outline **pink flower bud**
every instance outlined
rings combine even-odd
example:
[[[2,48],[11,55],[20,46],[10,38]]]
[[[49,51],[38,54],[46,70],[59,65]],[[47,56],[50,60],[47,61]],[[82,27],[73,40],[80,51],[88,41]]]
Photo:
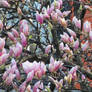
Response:
[[[53,64],[54,64],[55,61],[53,57],[51,55],[50,59],[50,63]]]
[[[15,57],[17,57],[21,55],[22,51],[22,45],[18,42],[17,41],[16,47],[13,48],[13,52]]]
[[[8,32],[8,35],[9,39],[15,42],[16,42],[16,38],[14,36],[11,32]]]
[[[3,5],[5,7],[10,7],[9,3],[5,0],[1,0],[0,3],[0,5]]]
[[[89,21],[85,21],[83,25],[83,28],[84,32],[90,32],[91,30],[91,23]]]
[[[0,63],[1,61],[3,65],[7,60],[9,56],[9,54],[3,54],[0,58]]]
[[[50,15],[54,9],[54,6],[49,7],[48,5],[47,10],[47,14]]]
[[[17,92],[25,92],[26,88],[26,84],[27,86],[26,81],[24,81],[19,87],[19,91]]]
[[[28,82],[32,80],[34,76],[34,71],[32,69],[32,71],[28,73],[27,77],[26,82]]]
[[[63,1],[62,0],[58,0],[59,4],[60,2],[60,7],[62,7],[63,3]]]
[[[0,27],[1,31],[3,28],[3,24],[1,20],[0,21]]]
[[[85,75],[83,73],[81,77],[82,81],[85,80]]]
[[[51,17],[54,22],[56,22],[58,20],[58,16],[56,12],[53,11],[51,14]]]
[[[40,65],[41,67],[41,71],[43,76],[46,72],[46,67],[44,63],[42,61]]]
[[[64,45],[62,41],[59,46],[59,48],[61,51],[64,50]]]
[[[77,27],[80,29],[81,27],[81,20],[79,20],[74,16],[72,21],[75,25]]]
[[[22,32],[26,35],[29,35],[29,28],[28,24],[26,20],[21,20],[19,24],[20,24],[20,32]]]
[[[36,16],[36,20],[41,24],[43,24],[43,15],[38,13],[37,11]]]
[[[19,34],[16,29],[12,28],[12,31],[15,37],[19,37]]]
[[[21,33],[20,36],[22,45],[25,47],[27,46],[27,40],[25,35],[23,34],[25,33]]]
[[[74,47],[75,50],[78,49],[79,45],[79,40],[77,39],[74,43],[73,47]]]
[[[5,82],[7,85],[11,85],[14,78],[15,78],[15,74],[11,74],[11,72],[7,78],[6,78]]]
[[[20,73],[18,69],[15,70],[16,77],[19,81],[21,78]]]
[[[92,42],[92,31],[89,32],[89,37]]]
[[[4,48],[5,44],[5,40],[6,39],[0,38],[0,50],[2,50]]]
[[[42,84],[39,80],[38,83],[37,81],[33,87],[33,92],[40,92],[40,89],[43,89],[43,82]]]
[[[63,17],[64,15],[65,17],[69,15],[71,12],[72,11],[64,11],[63,13]]]
[[[70,29],[68,27],[67,30],[72,37],[73,35],[74,39],[76,37],[76,33]]]
[[[50,50],[51,52],[51,47],[53,46],[49,45],[45,48],[45,54],[49,54]]]
[[[81,47],[84,52],[89,46],[88,39],[83,45],[82,43],[82,47]]]

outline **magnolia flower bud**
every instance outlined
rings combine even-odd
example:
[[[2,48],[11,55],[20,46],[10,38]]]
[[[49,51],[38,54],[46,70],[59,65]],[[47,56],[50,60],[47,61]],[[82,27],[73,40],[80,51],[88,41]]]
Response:
[[[91,30],[91,23],[89,21],[85,21],[83,25],[83,28],[84,32],[90,32]]]
[[[34,76],[34,71],[32,69],[32,71],[28,73],[27,77],[26,82],[28,82],[32,80]]]
[[[49,54],[50,50],[51,52],[51,47],[53,46],[49,45],[45,48],[45,54]]]
[[[72,37],[73,35],[74,39],[76,37],[76,33],[70,29],[68,27],[67,30]]]
[[[92,42],[92,31],[89,32],[89,37]]]
[[[6,39],[0,38],[0,50],[2,50],[4,48],[5,44],[5,40]]]
[[[73,47],[74,47],[75,50],[78,49],[79,45],[79,40],[77,39],[74,43]]]
[[[13,35],[16,37],[19,37],[19,34],[16,29],[12,28]]]
[[[88,47],[89,46],[88,39],[83,45],[82,43],[82,47],[81,47],[84,52]]]
[[[20,35],[21,39],[21,42],[24,47],[28,46],[27,45],[27,40],[25,35],[23,34],[25,33],[21,33]]]
[[[43,24],[43,15],[38,13],[37,11],[36,16],[36,20],[41,24]]]

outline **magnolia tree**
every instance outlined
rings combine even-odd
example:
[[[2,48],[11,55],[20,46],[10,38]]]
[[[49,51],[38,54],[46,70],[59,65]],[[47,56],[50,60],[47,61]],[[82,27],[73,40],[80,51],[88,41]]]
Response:
[[[92,35],[91,24],[88,20],[83,22],[83,17],[81,18],[82,11],[87,9],[91,11],[92,9],[82,0],[76,0],[72,1],[79,5],[78,14],[78,16],[75,15],[72,19],[70,19],[71,11],[71,6],[69,6],[69,0],[0,0],[0,54],[0,88],[5,90],[6,92],[10,92],[10,90],[14,89],[18,92],[63,92],[76,89],[76,83],[80,84],[79,90],[87,92],[91,92],[92,90],[92,89],[89,84],[91,84],[91,83],[88,79],[92,80],[92,73],[90,69],[85,69],[83,65],[82,59],[86,59],[87,63],[91,57],[86,55],[90,52],[91,54],[92,48],[89,47],[92,43]]]

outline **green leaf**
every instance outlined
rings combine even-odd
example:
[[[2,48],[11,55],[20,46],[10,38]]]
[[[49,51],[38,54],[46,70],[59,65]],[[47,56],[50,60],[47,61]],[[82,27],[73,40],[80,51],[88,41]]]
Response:
[[[30,40],[32,37],[32,35],[30,35],[29,38]]]

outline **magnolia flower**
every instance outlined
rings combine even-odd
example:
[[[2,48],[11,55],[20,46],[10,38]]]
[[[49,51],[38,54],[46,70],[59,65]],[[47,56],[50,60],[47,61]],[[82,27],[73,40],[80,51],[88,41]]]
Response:
[[[41,24],[43,24],[43,15],[38,13],[37,11],[36,16],[36,20]]]
[[[29,35],[29,29],[28,22],[25,20],[21,20],[19,24],[20,24],[20,32],[22,32],[26,35]]]
[[[26,82],[25,80],[19,87],[19,91],[17,92],[25,92],[27,83]]]
[[[19,37],[19,34],[16,29],[12,28],[13,35],[16,37]]]
[[[69,72],[69,74],[73,75],[72,76],[72,79],[75,79],[76,77],[76,72],[78,68],[76,65],[74,68],[73,66]]]
[[[70,29],[68,27],[67,30],[72,37],[73,35],[74,39],[76,37],[76,33]]]
[[[54,9],[54,6],[49,7],[48,5],[47,10],[47,14],[50,15]]]
[[[92,31],[89,32],[89,37],[92,42]]]
[[[49,54],[50,50],[51,52],[51,47],[53,46],[49,45],[45,48],[45,54]]]
[[[0,6],[3,5],[5,7],[10,7],[10,4],[6,1],[8,0],[0,0]]]
[[[34,76],[34,71],[32,69],[32,71],[28,73],[27,77],[26,82],[28,82],[32,80]]]
[[[8,35],[9,39],[15,42],[16,42],[16,38],[14,36],[11,32],[8,32]]]
[[[6,78],[5,82],[7,85],[11,85],[12,82],[16,75],[11,73],[10,73],[8,77]]]
[[[27,46],[27,40],[25,35],[23,35],[25,34],[21,32],[20,36],[22,45],[25,47]]]
[[[62,27],[63,26],[65,29],[67,27],[67,23],[65,19],[66,18],[60,18],[59,16],[58,20]]]
[[[59,48],[61,51],[64,50],[64,43],[62,41],[59,46]]]
[[[0,56],[0,64],[4,64],[7,60],[9,56],[9,54],[2,54],[4,55]]]
[[[64,11],[63,13],[63,17],[64,15],[65,17],[69,15],[71,12],[72,11]]]
[[[5,39],[4,38],[0,38],[0,50],[2,50],[4,48],[5,44]]]
[[[58,16],[63,17],[63,13],[58,9],[56,9],[56,12]]]
[[[38,82],[37,81],[33,87],[33,92],[40,92],[40,89],[43,89],[43,83],[39,81]]]
[[[77,27],[80,29],[81,27],[81,20],[79,20],[75,17],[77,16],[74,16],[72,21],[75,25]]]
[[[85,75],[83,73],[81,77],[82,81],[85,80]]]
[[[56,22],[58,20],[58,16],[56,12],[53,11],[51,14],[51,17],[54,22]]]
[[[62,61],[55,61],[53,57],[50,58],[49,71],[51,72],[55,72],[63,65]]]
[[[3,28],[3,24],[1,20],[0,21],[0,27],[1,31]]]
[[[91,23],[89,21],[85,21],[83,25],[83,28],[84,32],[90,32],[91,30]]]
[[[79,40],[78,39],[74,42],[73,46],[75,50],[78,49],[79,45]]]
[[[18,42],[17,41],[16,46],[10,47],[10,50],[9,55],[13,54],[16,58],[17,57],[21,55],[22,51],[22,45]]]
[[[83,45],[82,43],[82,47],[81,47],[84,52],[88,47],[89,46],[88,39]]]

